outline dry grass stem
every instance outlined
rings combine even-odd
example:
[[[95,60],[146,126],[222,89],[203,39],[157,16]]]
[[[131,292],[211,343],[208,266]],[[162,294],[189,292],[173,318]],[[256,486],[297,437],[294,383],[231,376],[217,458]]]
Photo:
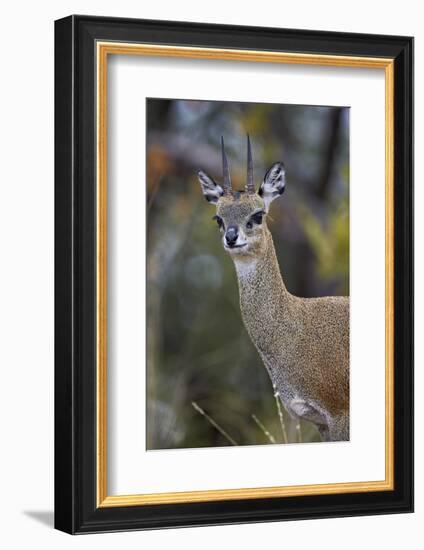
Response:
[[[274,437],[265,427],[262,423],[256,416],[255,414],[251,414],[252,418],[264,434],[270,442],[270,443],[275,444],[276,442],[275,438]]]
[[[234,446],[238,446],[238,443],[216,422],[195,402],[193,400],[192,404],[193,408],[200,414],[216,429]]]
[[[283,439],[283,443],[287,444],[288,442],[287,434],[284,419],[280,402],[279,398],[279,394],[275,387],[274,388],[274,396],[276,403],[279,418],[282,431]]]
[[[302,439],[301,426],[299,422],[296,425],[297,442],[300,443],[302,443]]]

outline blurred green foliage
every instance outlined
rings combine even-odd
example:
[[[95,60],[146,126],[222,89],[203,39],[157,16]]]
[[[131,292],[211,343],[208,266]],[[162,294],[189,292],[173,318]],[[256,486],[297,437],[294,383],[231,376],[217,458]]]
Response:
[[[221,134],[225,137],[234,187],[243,188],[245,180],[245,136],[248,131],[252,139],[256,182],[258,186],[268,166],[279,159],[285,163],[287,175],[287,192],[272,205],[269,225],[273,235],[282,274],[289,291],[299,296],[348,295],[349,288],[349,109],[329,107],[149,99],[147,103],[148,124],[147,137],[147,449],[223,446],[232,444],[222,431],[239,445],[270,443],[269,435],[282,443],[283,434],[271,383],[261,360],[251,342],[241,320],[236,275],[231,259],[224,252],[216,225],[211,219],[215,208],[205,202],[195,174],[200,167],[217,179],[221,179],[219,142]],[[299,437],[294,421],[283,411],[288,442],[297,442]],[[320,441],[313,425],[301,422],[301,441]]]

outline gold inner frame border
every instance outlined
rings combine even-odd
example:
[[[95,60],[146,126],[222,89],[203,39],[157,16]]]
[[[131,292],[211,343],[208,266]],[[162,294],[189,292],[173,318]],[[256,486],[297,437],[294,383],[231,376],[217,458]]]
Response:
[[[96,398],[97,402],[96,417],[96,435],[97,507],[141,506],[145,505],[202,502],[248,499],[385,491],[394,490],[394,238],[394,59],[381,58],[227,49],[96,41],[97,82],[96,95],[97,108],[96,113],[97,146],[96,151],[96,188],[97,194],[96,213],[97,217],[96,228],[97,237],[96,271],[97,279],[96,312],[97,329],[96,340]],[[385,358],[385,480],[322,484],[226,489],[162,493],[119,495],[109,496],[107,492],[107,184],[107,64],[109,55],[128,55],[183,58],[275,63],[340,67],[383,69],[385,73]]]

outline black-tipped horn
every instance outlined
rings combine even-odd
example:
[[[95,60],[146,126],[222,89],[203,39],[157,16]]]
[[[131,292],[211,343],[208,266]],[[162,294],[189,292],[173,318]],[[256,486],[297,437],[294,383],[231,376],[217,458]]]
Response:
[[[246,189],[247,193],[251,194],[255,194],[255,189],[253,177],[253,164],[251,146],[249,134],[247,134],[247,178]]]
[[[231,192],[231,180],[228,162],[225,151],[224,142],[224,140],[222,136],[221,137],[222,160],[223,170],[223,185],[224,193],[227,194]]]

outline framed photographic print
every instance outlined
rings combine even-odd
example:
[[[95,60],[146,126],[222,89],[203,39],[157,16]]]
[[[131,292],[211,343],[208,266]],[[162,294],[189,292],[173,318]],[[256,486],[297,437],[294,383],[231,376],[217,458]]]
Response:
[[[62,531],[77,533],[403,512],[413,509],[413,323],[412,172],[413,38],[78,16],[70,16],[55,23],[55,526]]]

